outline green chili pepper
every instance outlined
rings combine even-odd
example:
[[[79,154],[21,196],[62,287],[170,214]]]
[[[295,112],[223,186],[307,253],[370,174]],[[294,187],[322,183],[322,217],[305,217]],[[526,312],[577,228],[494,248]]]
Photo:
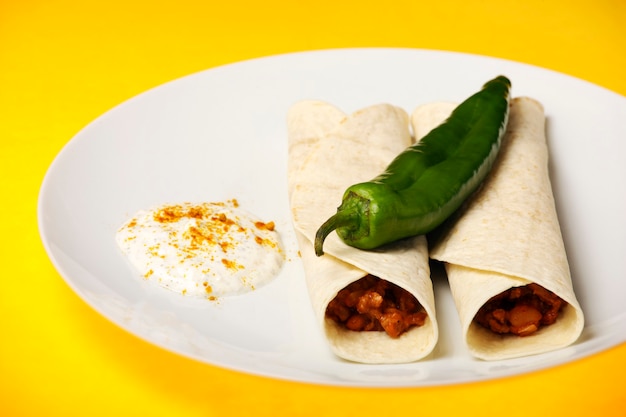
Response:
[[[323,242],[334,229],[345,244],[361,249],[373,249],[397,240],[430,232],[452,214],[478,187],[490,171],[499,151],[508,120],[511,83],[507,77],[499,76],[484,84],[483,88],[456,107],[448,119],[430,132],[417,143],[409,147],[395,158],[382,174],[370,181],[353,185],[346,190],[336,214],[329,218],[317,231],[314,244],[316,256],[323,256]]]

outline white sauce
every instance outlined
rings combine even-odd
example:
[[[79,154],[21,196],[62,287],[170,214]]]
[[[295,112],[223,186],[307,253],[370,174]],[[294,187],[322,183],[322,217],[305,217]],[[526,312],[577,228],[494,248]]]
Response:
[[[273,230],[273,223],[264,223],[239,208],[235,199],[227,202],[194,204],[188,203],[161,206],[153,209],[138,212],[119,229],[116,235],[116,242],[137,270],[147,279],[156,282],[166,288],[184,295],[213,299],[219,296],[239,294],[253,290],[269,282],[278,274],[284,260],[284,255],[277,232]]]

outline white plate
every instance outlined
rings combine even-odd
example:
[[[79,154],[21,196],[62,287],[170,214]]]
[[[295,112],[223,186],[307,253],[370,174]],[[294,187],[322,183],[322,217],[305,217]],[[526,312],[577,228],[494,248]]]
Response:
[[[455,53],[405,49],[350,49],[309,52],[270,57],[228,65],[184,77],[141,94],[104,114],[75,136],[59,154],[45,177],[40,194],[38,212],[41,237],[53,264],[72,289],[98,312],[126,330],[167,350],[218,366],[281,379],[333,385],[393,387],[447,384],[502,377],[569,362],[626,341],[626,262],[626,214],[625,183],[626,98],[580,80],[543,69],[504,60]],[[328,101],[348,112],[379,102],[395,103],[410,112],[419,104],[439,100],[462,100],[480,88],[486,80],[503,73],[512,80],[514,96],[529,95],[543,102],[547,115],[552,178],[576,292],[586,314],[586,327],[580,340],[570,347],[551,353],[512,360],[484,362],[470,358],[460,340],[459,325],[445,279],[434,277],[441,338],[433,355],[420,362],[403,365],[365,365],[344,362],[331,355],[312,317],[291,225],[286,192],[286,111],[297,100],[312,98]],[[276,281],[247,295],[221,299],[219,303],[191,300],[152,286],[138,278],[115,245],[114,232],[134,211],[167,202],[224,200],[236,197],[244,208],[278,225],[290,258]]]

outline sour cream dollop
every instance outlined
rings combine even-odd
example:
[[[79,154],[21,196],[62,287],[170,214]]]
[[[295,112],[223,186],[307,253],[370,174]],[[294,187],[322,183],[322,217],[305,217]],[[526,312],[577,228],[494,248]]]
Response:
[[[284,261],[284,253],[273,222],[266,223],[240,208],[236,199],[230,201],[193,204],[189,203],[166,205],[138,212],[117,230],[116,239],[118,245],[142,276],[168,289],[184,295],[214,299],[220,296],[239,294],[251,291],[271,281],[279,272]]]

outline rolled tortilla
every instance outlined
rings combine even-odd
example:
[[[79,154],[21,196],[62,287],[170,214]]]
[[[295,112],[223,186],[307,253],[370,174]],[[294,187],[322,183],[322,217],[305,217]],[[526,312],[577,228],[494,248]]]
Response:
[[[312,244],[317,228],[336,211],[346,188],[354,183],[369,180],[381,172],[394,157],[411,144],[408,115],[404,110],[385,104],[368,107],[347,116],[329,104],[317,101],[304,101],[293,105],[288,114],[289,155],[288,176],[291,208],[302,259],[308,291],[316,317],[332,351],[343,359],[364,363],[398,363],[415,361],[424,358],[433,350],[438,338],[433,292],[431,283],[426,240],[423,236],[404,240],[379,251],[363,251],[347,246],[333,233],[325,240],[325,256],[316,257]],[[414,327],[395,339],[380,331],[349,331],[325,316],[327,306],[340,290],[369,274],[389,281],[412,293],[424,308],[428,316],[423,326]]]
[[[431,258],[444,262],[451,290],[462,325],[464,339],[471,354],[480,359],[495,360],[536,354],[562,348],[575,342],[581,333],[584,325],[583,313],[574,293],[548,171],[548,150],[546,142],[544,109],[540,103],[528,97],[512,99],[509,123],[497,161],[483,185],[457,213],[434,236],[429,236]],[[477,324],[473,319],[481,307],[494,296],[514,287],[523,286],[533,282],[561,297],[567,304],[555,323],[541,328],[530,336],[499,335]],[[450,103],[434,103],[417,108],[410,118],[417,139],[445,120],[455,106]]]

